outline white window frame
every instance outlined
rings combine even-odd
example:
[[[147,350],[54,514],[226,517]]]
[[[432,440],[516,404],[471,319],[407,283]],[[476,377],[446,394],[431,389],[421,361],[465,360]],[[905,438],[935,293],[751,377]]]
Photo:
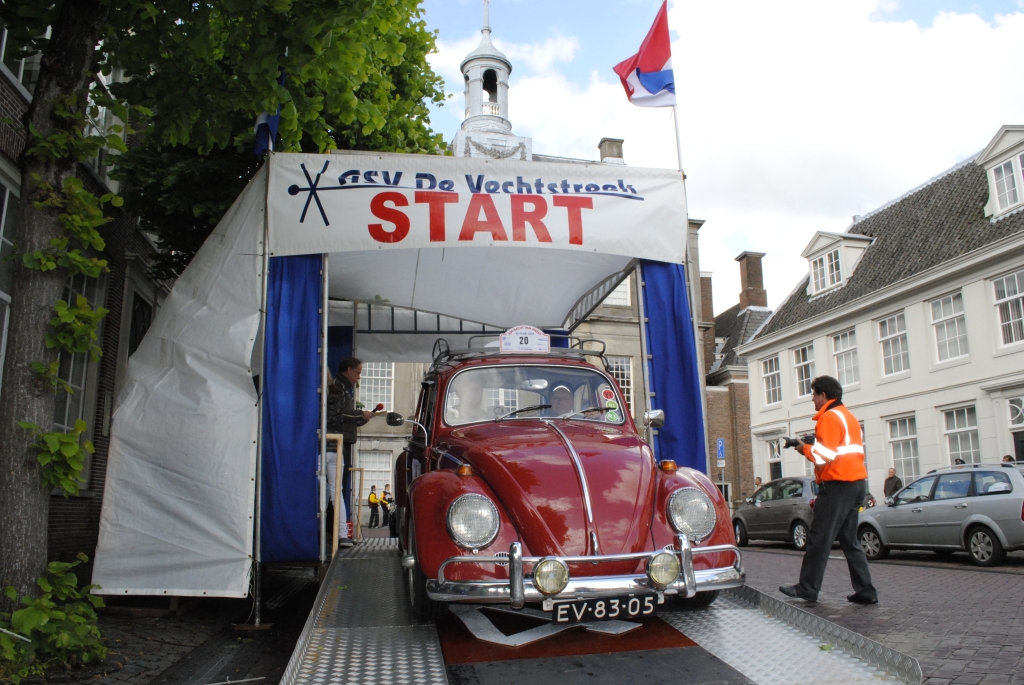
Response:
[[[1019,427],[1024,429],[1024,397],[1015,397],[1007,399],[1008,419],[1008,423],[1011,428]]]
[[[890,458],[897,475],[904,484],[908,484],[921,475],[916,418],[913,414],[886,419],[887,439],[889,443]]]
[[[767,462],[768,468],[767,478],[763,480],[762,485],[775,479],[772,476],[772,464],[779,464],[779,470],[780,478],[782,475],[782,461],[783,442],[782,438],[774,438],[766,441],[768,453],[768,458]]]
[[[843,278],[841,260],[841,247],[837,247],[811,260],[811,278],[813,291],[817,293],[842,283]]]
[[[606,355],[605,358],[608,364],[608,371],[620,386],[628,409],[632,414],[633,398],[633,356],[611,355]]]
[[[765,406],[771,406],[782,403],[781,374],[780,356],[777,354],[770,357],[760,360],[762,371],[762,379],[764,391]]]
[[[1018,270],[992,280],[996,311],[999,328],[999,344],[1004,347],[1018,344],[1024,341],[1024,270]],[[1012,339],[1007,341],[1008,333]],[[1002,288],[1002,296],[999,295]]]
[[[947,454],[950,464],[955,463],[955,459],[960,458],[969,463],[981,463],[980,446],[980,440],[976,409],[975,405],[965,405],[965,406],[950,408],[942,410],[942,427],[943,433],[946,438]],[[962,441],[965,437],[969,440],[971,449],[964,451]],[[955,425],[951,429],[948,424],[951,414]],[[960,412],[963,412],[963,425],[959,425],[960,421]],[[953,443],[954,437],[957,443],[957,448],[955,453]],[[966,454],[971,458],[964,458]]]
[[[837,379],[844,388],[860,384],[859,365],[859,358],[857,350],[856,328],[852,328],[830,336],[833,352],[833,361],[835,365]],[[841,342],[845,346],[839,347]],[[853,378],[848,378],[852,374]]]
[[[631,297],[630,278],[627,277],[607,295],[603,303],[604,305],[626,307],[631,306]]]
[[[886,377],[908,372],[910,368],[909,350],[906,331],[905,313],[901,311],[890,315],[877,321],[879,338],[879,342],[881,349],[882,375]]]
[[[969,356],[969,348],[962,293],[958,291],[929,301],[933,330],[935,337],[937,361],[944,362],[959,359]],[[953,356],[949,352],[954,343],[959,354]],[[949,336],[951,326],[955,332],[955,336]],[[946,356],[943,356],[943,346],[945,346]]]
[[[394,362],[363,362],[362,374],[360,379],[358,400],[363,404],[366,410],[372,411],[378,402],[384,405],[384,411],[392,411],[394,398]]]
[[[812,341],[807,344],[792,350],[793,354],[794,374],[796,385],[796,397],[801,398],[812,395],[811,384],[814,378],[815,369],[814,362],[814,349]]]
[[[996,203],[997,211],[1001,213],[1017,206],[1022,200],[1022,190],[1019,175],[1019,165],[1024,164],[1024,159],[1019,159],[1015,164],[1015,158],[1011,157],[992,168],[992,187]]]

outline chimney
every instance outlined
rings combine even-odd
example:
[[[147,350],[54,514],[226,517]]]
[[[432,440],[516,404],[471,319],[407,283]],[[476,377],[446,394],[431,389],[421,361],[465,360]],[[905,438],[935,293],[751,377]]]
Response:
[[[603,163],[620,164],[624,164],[623,151],[624,139],[602,138],[598,146],[600,153],[600,161]]]
[[[763,285],[763,278],[761,261],[766,253],[761,253],[745,251],[735,258],[740,264],[741,290],[739,297],[739,302],[741,310],[751,306],[767,307],[767,295]]]
[[[701,316],[703,339],[704,369],[705,374],[709,373],[715,361],[716,339],[716,334],[714,322],[712,290],[712,272],[706,271],[700,271],[701,291]]]

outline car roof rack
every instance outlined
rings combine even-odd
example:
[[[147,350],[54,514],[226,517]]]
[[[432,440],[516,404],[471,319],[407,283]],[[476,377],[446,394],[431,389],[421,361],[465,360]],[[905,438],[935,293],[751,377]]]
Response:
[[[506,358],[512,356],[520,356],[526,358],[532,356],[538,356],[533,353],[502,353],[498,347],[471,347],[474,340],[485,338],[497,338],[500,334],[473,335],[469,341],[470,347],[466,349],[451,349],[447,340],[443,338],[438,338],[433,345],[431,371],[435,370],[444,364],[455,361],[493,357],[498,358]],[[608,370],[608,363],[605,354],[606,345],[603,341],[596,339],[579,339],[569,335],[551,334],[552,337],[564,338],[570,341],[570,347],[563,347],[551,348],[543,356],[582,360],[588,357],[596,357],[600,358],[605,369]],[[583,347],[588,343],[599,343],[602,349],[596,350]]]
[[[973,469],[984,468],[988,469],[995,468],[1019,468],[1020,462],[1013,462],[987,463],[957,464],[942,467],[928,471],[925,475],[929,475],[941,471],[953,469]]]

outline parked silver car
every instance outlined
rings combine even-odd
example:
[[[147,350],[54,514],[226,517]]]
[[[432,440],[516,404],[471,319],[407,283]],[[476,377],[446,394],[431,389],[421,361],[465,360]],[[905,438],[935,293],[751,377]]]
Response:
[[[1002,562],[1007,551],[1024,549],[1024,477],[1016,464],[1002,464],[969,464],[938,469],[916,480],[886,500],[886,506],[862,510],[859,517],[859,540],[869,560],[885,558],[891,549],[923,549],[946,555],[966,549],[975,565],[994,566]]]
[[[738,546],[745,546],[750,539],[790,541],[799,551],[806,548],[808,531],[813,517],[813,507],[818,490],[812,477],[794,477],[774,480],[762,486],[737,509],[733,516],[734,530]]]

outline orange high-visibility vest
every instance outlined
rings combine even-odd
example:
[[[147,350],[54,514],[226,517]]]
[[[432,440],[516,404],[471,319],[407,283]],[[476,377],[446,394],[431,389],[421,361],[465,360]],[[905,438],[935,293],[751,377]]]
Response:
[[[816,481],[855,481],[867,479],[863,441],[859,423],[846,407],[834,400],[830,400],[814,417],[816,424],[814,445],[803,445],[804,456],[815,465]]]

